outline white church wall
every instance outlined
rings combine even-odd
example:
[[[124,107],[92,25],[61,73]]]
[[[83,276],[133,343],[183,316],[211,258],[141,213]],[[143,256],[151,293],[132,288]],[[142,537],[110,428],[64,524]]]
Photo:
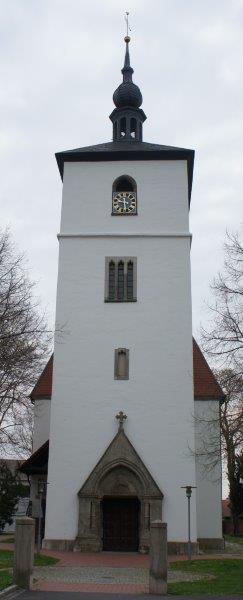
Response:
[[[172,541],[182,541],[187,539],[187,505],[180,486],[189,483],[195,484],[195,462],[187,449],[194,446],[194,434],[191,417],[193,410],[192,334],[191,324],[190,273],[189,259],[191,239],[187,238],[150,237],[140,238],[77,238],[60,240],[59,272],[57,302],[57,323],[65,323],[65,333],[61,340],[55,342],[49,466],[48,481],[47,516],[45,538],[50,539],[75,539],[77,532],[78,506],[77,492],[117,431],[116,414],[121,409],[127,414],[126,433],[164,494],[163,509],[163,520],[168,522],[168,538]],[[104,303],[105,256],[137,256],[137,303]],[[125,346],[130,352],[130,375],[128,381],[114,381],[114,349]],[[135,218],[109,218],[125,232],[132,226],[138,228]],[[192,540],[197,539],[195,498],[192,502]],[[158,229],[169,229],[168,219],[160,217],[157,223]],[[171,227],[183,230],[186,221],[181,218],[179,223],[171,222]],[[76,230],[85,230],[85,223],[76,216]],[[66,230],[72,228],[65,218]],[[64,204],[70,201],[64,195]],[[94,180],[97,174],[95,165]],[[91,196],[86,203],[92,202]]]
[[[50,404],[51,402],[49,398],[42,398],[40,399],[36,399],[34,405],[34,423],[33,446],[33,453],[40,447],[49,439],[50,425]]]
[[[131,234],[135,231],[140,233],[173,232],[188,232],[188,198],[187,165],[186,161],[157,161],[112,161],[92,163],[84,162],[65,163],[64,171],[63,202],[61,222],[61,233],[88,233],[97,231],[117,234],[126,232]],[[130,217],[111,216],[112,200],[112,185],[115,179],[124,174],[129,175],[135,179],[137,186],[138,208],[138,215]]]
[[[198,538],[208,539],[213,538],[217,539],[222,538],[222,507],[221,509],[222,489],[221,462],[217,461],[216,456],[220,457],[220,438],[219,415],[219,402],[211,400],[195,401],[195,444],[197,457],[196,458],[196,482],[197,488],[196,492],[197,502],[197,518]],[[212,453],[211,459],[201,455],[207,451]]]

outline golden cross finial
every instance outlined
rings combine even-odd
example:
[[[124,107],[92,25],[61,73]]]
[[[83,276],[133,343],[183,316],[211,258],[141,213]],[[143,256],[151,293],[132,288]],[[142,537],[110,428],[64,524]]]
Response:
[[[123,428],[123,422],[127,419],[127,415],[124,414],[123,411],[120,411],[116,416],[117,421],[118,419],[119,425],[119,430],[122,430]]]

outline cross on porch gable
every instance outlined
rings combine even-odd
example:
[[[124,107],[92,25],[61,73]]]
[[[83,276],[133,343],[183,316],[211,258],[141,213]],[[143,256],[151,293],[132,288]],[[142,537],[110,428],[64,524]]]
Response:
[[[124,411],[120,411],[116,416],[117,421],[118,419],[119,425],[119,430],[123,430],[124,422],[127,418],[127,415],[122,412]]]

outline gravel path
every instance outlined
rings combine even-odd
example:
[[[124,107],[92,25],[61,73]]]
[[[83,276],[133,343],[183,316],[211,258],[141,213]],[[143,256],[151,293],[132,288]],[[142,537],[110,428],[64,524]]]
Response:
[[[243,559],[243,544],[232,543],[230,542],[226,542],[225,545],[225,553],[234,556],[241,556]]]
[[[63,582],[72,584],[77,583],[91,583],[122,584],[148,584],[148,570],[143,568],[90,567],[66,567],[51,566],[47,567],[35,567],[34,572],[34,577],[39,580],[50,581]],[[197,581],[204,578],[200,575],[170,570],[168,572],[168,581]]]

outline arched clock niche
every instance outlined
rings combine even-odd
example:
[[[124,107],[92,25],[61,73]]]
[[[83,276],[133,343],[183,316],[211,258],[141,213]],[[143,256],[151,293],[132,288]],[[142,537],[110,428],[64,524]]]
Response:
[[[137,185],[134,179],[130,176],[126,175],[122,175],[116,179],[113,183],[112,190],[112,215],[123,216],[137,215]]]

